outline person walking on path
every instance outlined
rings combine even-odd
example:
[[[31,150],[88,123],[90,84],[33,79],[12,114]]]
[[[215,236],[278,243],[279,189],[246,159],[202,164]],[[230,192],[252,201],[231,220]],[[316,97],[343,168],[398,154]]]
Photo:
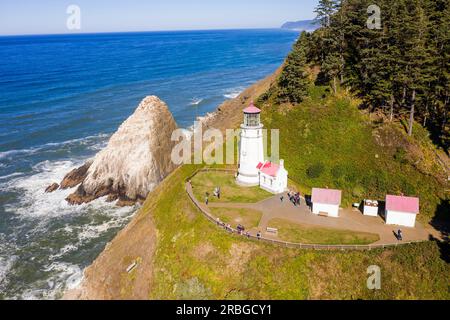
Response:
[[[397,233],[398,237],[398,240],[402,241],[402,237],[403,239],[402,234],[402,230],[400,229],[399,228]]]

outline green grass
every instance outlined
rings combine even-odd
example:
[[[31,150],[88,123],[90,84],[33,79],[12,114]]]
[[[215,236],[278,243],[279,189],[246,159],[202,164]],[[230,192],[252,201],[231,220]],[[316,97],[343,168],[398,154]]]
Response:
[[[278,228],[278,238],[285,241],[309,244],[322,244],[331,245],[335,244],[354,245],[361,245],[374,243],[379,240],[379,236],[375,234],[363,232],[357,232],[346,230],[341,230],[329,228],[324,228],[300,224],[281,219],[273,219],[269,221],[268,226],[274,228]]]
[[[302,103],[289,109],[271,104],[271,99],[258,105],[262,108],[262,120],[267,129],[280,129],[280,157],[285,159],[285,164],[291,179],[298,184],[300,190],[309,193],[312,187],[329,187],[343,190],[343,205],[348,206],[365,198],[384,200],[386,194],[402,194],[419,197],[421,201],[421,214],[418,218],[425,222],[430,221],[437,213],[438,208],[449,196],[444,192],[446,184],[435,179],[436,165],[432,159],[431,140],[418,128],[413,138],[407,136],[400,124],[396,123],[379,125],[376,131],[374,131],[376,125],[364,114],[358,110],[358,101],[341,91],[336,97],[325,92],[325,88],[313,86],[310,90],[310,96]],[[402,150],[401,157],[397,151]]]
[[[215,216],[220,218],[221,221],[228,223],[235,227],[239,224],[243,225],[248,231],[257,227],[258,227],[260,221],[263,213],[257,210],[241,208],[220,208],[210,208],[211,213]]]
[[[260,201],[272,196],[270,193],[258,187],[243,187],[236,184],[234,175],[232,173],[216,171],[211,171],[207,172],[200,172],[192,178],[193,193],[199,201],[204,201],[207,192],[210,194],[209,199],[210,202],[224,202],[247,203],[252,203]],[[218,186],[220,186],[221,192],[221,200],[213,196],[214,189]]]
[[[148,297],[152,299],[450,299],[449,282],[450,266],[448,262],[449,245],[433,241],[390,248],[367,251],[317,251],[293,249],[249,240],[237,235],[231,235],[206,219],[192,203],[184,191],[184,182],[199,166],[182,166],[166,179],[148,198],[138,218],[145,219],[148,214],[157,226],[157,246],[152,265],[153,275]],[[317,186],[337,187],[344,191],[344,205],[366,197],[383,199],[386,192],[420,195],[422,215],[431,218],[444,189],[434,178],[420,172],[408,162],[395,159],[393,149],[387,145],[383,147],[374,142],[372,122],[359,112],[354,101],[345,96],[322,98],[325,88],[313,87],[310,98],[289,111],[278,112],[277,106],[263,105],[263,120],[266,127],[281,129],[281,155],[285,160],[291,178],[304,190]],[[237,202],[253,202],[269,196],[257,188],[245,189],[235,186],[233,174],[200,173],[193,181],[195,196],[204,200],[204,192],[212,193],[215,186],[220,185],[222,189],[222,201]],[[380,290],[367,290],[367,268],[374,264],[381,268],[382,285]],[[326,235],[316,233],[307,237],[331,241]]]
[[[148,297],[154,299],[369,299],[449,299],[448,283],[449,265],[442,259],[444,250],[435,242],[408,245],[384,250],[360,251],[318,251],[290,249],[279,246],[255,242],[236,235],[231,235],[206,219],[190,201],[184,190],[184,181],[197,168],[194,166],[182,166],[166,179],[148,198],[137,219],[146,219],[147,214],[153,219],[157,229],[157,246],[152,265],[153,273]],[[382,271],[382,289],[375,291],[366,288],[367,268],[371,265],[379,265]]]

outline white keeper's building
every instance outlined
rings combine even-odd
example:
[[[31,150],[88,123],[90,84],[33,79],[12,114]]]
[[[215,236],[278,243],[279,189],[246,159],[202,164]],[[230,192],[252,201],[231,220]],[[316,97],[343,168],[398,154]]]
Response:
[[[257,166],[260,176],[260,187],[265,190],[275,194],[280,194],[286,191],[287,185],[288,172],[284,167],[284,160],[280,160],[280,165],[267,161],[264,163],[259,163]]]

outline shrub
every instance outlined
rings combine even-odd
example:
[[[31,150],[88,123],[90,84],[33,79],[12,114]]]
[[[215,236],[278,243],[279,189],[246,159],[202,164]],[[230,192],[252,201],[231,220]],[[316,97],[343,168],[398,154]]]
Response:
[[[318,178],[321,176],[325,169],[325,166],[321,163],[315,163],[307,168],[306,173],[309,178],[314,179]]]
[[[394,155],[394,159],[400,163],[403,164],[407,163],[407,159],[406,157],[407,155],[405,150],[403,149],[405,148],[397,148],[395,153]]]

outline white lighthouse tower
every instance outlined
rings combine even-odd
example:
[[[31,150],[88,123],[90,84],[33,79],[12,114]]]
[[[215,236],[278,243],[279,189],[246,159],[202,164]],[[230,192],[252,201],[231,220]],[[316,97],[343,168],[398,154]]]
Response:
[[[259,170],[257,167],[260,162],[264,162],[263,137],[263,126],[260,122],[260,116],[261,110],[256,107],[252,102],[249,107],[248,107],[243,110],[244,116],[244,122],[241,126],[241,130],[239,148],[239,166],[237,178],[237,183],[244,185],[253,186],[259,185]]]

